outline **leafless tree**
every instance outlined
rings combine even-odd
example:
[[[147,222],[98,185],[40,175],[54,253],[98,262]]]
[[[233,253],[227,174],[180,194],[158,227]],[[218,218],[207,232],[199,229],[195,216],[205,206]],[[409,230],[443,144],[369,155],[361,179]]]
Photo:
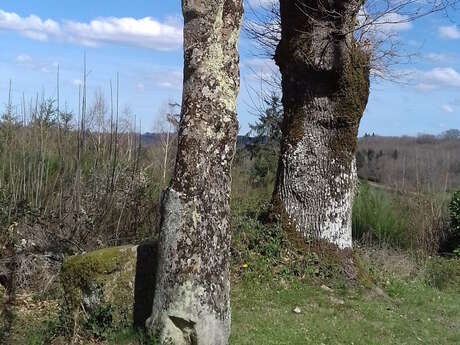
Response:
[[[458,0],[429,0],[425,1],[413,0],[363,0],[354,2],[352,11],[357,13],[355,23],[351,29],[355,38],[356,43],[363,49],[370,52],[371,77],[389,79],[396,81],[400,79],[401,73],[396,73],[392,67],[403,62],[408,62],[419,52],[408,50],[406,45],[401,41],[398,32],[406,28],[412,22],[435,13],[441,13],[448,17],[449,11],[454,10]],[[249,6],[250,18],[244,24],[245,33],[252,39],[256,46],[256,53],[266,57],[273,58],[281,36],[280,0],[274,0],[266,2],[262,0],[258,6]],[[296,0],[298,9],[310,24],[321,27],[324,17],[339,18],[342,14],[329,7],[327,1],[319,1],[317,5],[308,4]],[[267,81],[272,86],[277,79],[271,79]]]
[[[273,198],[274,211],[280,215],[283,227],[292,233],[310,237],[326,239],[342,248],[351,247],[351,212],[356,180],[355,155],[358,127],[368,99],[371,75],[386,77],[390,66],[401,57],[395,28],[432,13],[447,10],[453,3],[446,1],[426,1],[406,0],[393,2],[389,0],[379,1],[349,0],[336,2],[297,0],[293,1],[281,0],[265,11],[265,17],[247,24],[247,31],[268,54],[273,56],[280,70],[284,117],[282,127],[283,135],[279,165]]]
[[[153,164],[161,166],[161,188],[166,187],[167,178],[171,171],[174,161],[174,156],[177,146],[177,133],[179,128],[180,114],[177,109],[180,109],[180,105],[176,102],[170,101],[167,106],[167,109],[162,109],[155,124],[155,131],[159,138],[159,145],[160,151],[155,163]]]

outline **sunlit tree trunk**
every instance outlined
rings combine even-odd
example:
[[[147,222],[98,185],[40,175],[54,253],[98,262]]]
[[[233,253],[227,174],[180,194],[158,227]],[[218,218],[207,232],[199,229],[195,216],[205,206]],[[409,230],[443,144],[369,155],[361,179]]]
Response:
[[[147,326],[159,332],[162,341],[170,340],[176,345],[187,344],[214,345],[227,344],[230,330],[229,278],[230,228],[229,220],[230,210],[231,167],[235,149],[238,128],[236,110],[236,99],[239,88],[239,76],[237,44],[243,11],[242,0],[183,0],[182,4],[185,24],[184,29],[184,83],[181,118],[178,141],[178,151],[174,174],[169,187],[165,193],[162,204],[162,218],[159,242],[159,254],[158,273],[152,315],[147,321]]]
[[[354,157],[359,123],[367,103],[369,92],[369,54],[356,44],[353,34],[357,13],[361,4],[354,0],[323,2],[300,0],[280,0],[281,26],[281,40],[276,50],[275,59],[282,76],[283,104],[285,115],[282,127],[283,135],[280,160],[273,200],[276,212],[280,214],[283,226],[292,235],[324,239],[343,248],[352,246],[351,213],[356,183],[356,170]]]

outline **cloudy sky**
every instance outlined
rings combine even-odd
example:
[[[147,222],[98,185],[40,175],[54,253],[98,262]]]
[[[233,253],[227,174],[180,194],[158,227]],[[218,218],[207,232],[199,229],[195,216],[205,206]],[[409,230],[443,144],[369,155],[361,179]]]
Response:
[[[56,93],[56,71],[59,64],[61,72],[61,97],[69,109],[76,111],[78,104],[78,89],[82,79],[83,54],[86,50],[89,74],[88,79],[88,95],[90,100],[97,89],[109,95],[110,80],[114,80],[118,71],[120,75],[120,101],[122,105],[128,105],[141,121],[143,131],[151,131],[158,113],[170,99],[179,101],[181,96],[182,70],[182,20],[180,1],[140,0],[65,0],[2,0],[0,4],[0,38],[2,45],[0,52],[0,103],[6,103],[8,95],[8,85],[11,78],[13,87],[13,101],[18,105],[23,92],[28,99],[39,93],[53,98]],[[395,135],[425,133],[438,133],[450,128],[460,128],[460,25],[460,16],[458,12],[448,18],[438,14],[391,28],[404,44],[404,50],[414,55],[410,62],[399,65],[395,71],[402,76],[398,83],[379,80],[373,81],[370,100],[361,124],[360,133],[373,132],[384,135]],[[250,90],[260,89],[259,76],[270,72],[274,67],[273,63],[257,54],[252,44],[243,34],[240,42],[242,86],[239,98],[239,116],[241,133],[247,133],[248,124],[256,119],[250,112],[254,96]],[[248,0],[254,7],[260,0]]]

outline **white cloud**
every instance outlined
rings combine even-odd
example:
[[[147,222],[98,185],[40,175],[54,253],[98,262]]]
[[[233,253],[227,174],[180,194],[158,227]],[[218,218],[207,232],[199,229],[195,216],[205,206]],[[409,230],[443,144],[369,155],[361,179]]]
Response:
[[[154,86],[162,88],[177,90],[181,90],[183,82],[183,75],[182,71],[178,70],[161,70],[153,73],[152,78]]]
[[[379,29],[385,32],[390,32],[405,31],[411,29],[412,25],[410,21],[408,16],[393,12],[390,12],[385,14],[375,21],[375,25],[379,27]]]
[[[68,21],[63,24],[63,30],[71,41],[75,41],[85,45],[96,46],[103,42],[126,45],[130,45],[159,50],[168,50],[178,48],[182,42],[182,28],[167,24],[163,24],[149,17],[140,19],[130,18],[115,18],[99,18],[87,23],[83,23]]]
[[[158,86],[159,86],[163,88],[175,88],[175,85],[173,83],[166,81],[162,82],[158,82],[157,85]]]
[[[60,25],[56,22],[52,20],[43,20],[35,15],[31,15],[27,17],[21,17],[15,13],[11,13],[1,10],[0,11],[0,29],[20,32],[24,36],[35,40],[46,41],[50,36],[54,36],[59,34],[61,30]]]
[[[143,83],[139,83],[136,85],[136,89],[140,92],[144,92],[145,90],[145,85]]]
[[[129,17],[122,18],[110,17],[101,17],[88,22],[64,21],[60,23],[49,19],[43,20],[37,16],[33,15],[26,17],[22,17],[16,14],[0,10],[0,30],[7,30],[17,32],[23,36],[34,40],[47,41],[51,39],[75,43],[90,46],[97,46],[104,43],[108,43],[129,46],[134,46],[158,50],[170,50],[179,48],[182,43],[182,32],[181,23],[177,20],[168,19],[164,24],[150,17],[138,19]]]
[[[251,58],[242,62],[242,67],[246,67],[251,71],[248,75],[249,78],[258,80],[262,79],[265,80],[269,80],[275,76],[279,73],[279,69],[275,63],[273,59],[263,58]]]
[[[422,82],[423,83],[418,83],[416,86],[416,90],[422,92],[427,92],[435,90],[437,88],[439,88],[436,85],[424,83]]]
[[[441,86],[456,87],[460,87],[460,75],[457,71],[452,68],[448,67],[449,68],[435,68],[429,71],[424,73],[424,77],[428,80],[432,82]]]
[[[454,110],[453,109],[450,105],[446,104],[441,107],[444,112],[449,113],[453,113]]]
[[[183,79],[183,75],[182,70],[168,67],[164,66],[150,66],[150,67],[137,70],[133,75],[136,81],[135,88],[136,86],[137,91],[142,92],[145,90],[149,90],[154,88],[159,89],[167,89],[171,91],[179,91],[182,89]]]
[[[448,62],[452,60],[451,56],[445,55],[447,54],[435,53],[430,53],[426,55],[426,58],[432,62],[437,63],[444,63]]]
[[[363,6],[358,13],[358,18],[359,26],[363,27],[367,33],[367,35],[376,36],[374,35],[393,33],[401,31],[405,31],[412,28],[412,24],[410,21],[408,16],[394,12],[389,12],[382,15],[380,13],[377,15],[368,13]]]
[[[23,68],[25,68],[43,72],[46,73],[56,71],[57,67],[57,63],[55,62],[51,63],[47,61],[39,60],[41,59],[36,59],[27,54],[21,54],[15,57],[14,61],[15,63]]]
[[[32,60],[31,56],[30,56],[26,54],[19,54],[15,59],[16,62],[21,64],[25,63],[29,63],[33,61]]]
[[[441,26],[439,29],[439,33],[442,38],[453,39],[460,39],[460,30],[454,25],[450,26]]]
[[[262,7],[269,8],[273,5],[279,1],[277,0],[247,0],[247,3],[251,6],[255,8],[256,7]]]
[[[416,82],[416,89],[419,91],[430,91],[444,87],[451,88],[460,88],[460,74],[454,68],[449,67],[442,68],[438,67],[428,71],[424,71],[416,70],[411,77],[412,80]]]

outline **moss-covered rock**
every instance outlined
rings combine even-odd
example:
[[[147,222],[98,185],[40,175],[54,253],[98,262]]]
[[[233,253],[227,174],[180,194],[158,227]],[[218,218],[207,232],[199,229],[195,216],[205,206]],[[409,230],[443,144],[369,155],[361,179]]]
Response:
[[[144,296],[141,304],[147,308],[152,308],[148,298],[153,298],[153,285],[155,273],[154,259],[156,255],[155,244],[151,243],[139,246],[127,246],[107,248],[76,256],[69,257],[64,260],[61,273],[61,280],[65,293],[67,305],[73,313],[73,317],[77,315],[85,317],[86,321],[105,322],[105,326],[115,326],[132,323],[135,318],[141,324],[148,315],[146,311],[141,312],[143,316],[134,317],[136,294]]]

